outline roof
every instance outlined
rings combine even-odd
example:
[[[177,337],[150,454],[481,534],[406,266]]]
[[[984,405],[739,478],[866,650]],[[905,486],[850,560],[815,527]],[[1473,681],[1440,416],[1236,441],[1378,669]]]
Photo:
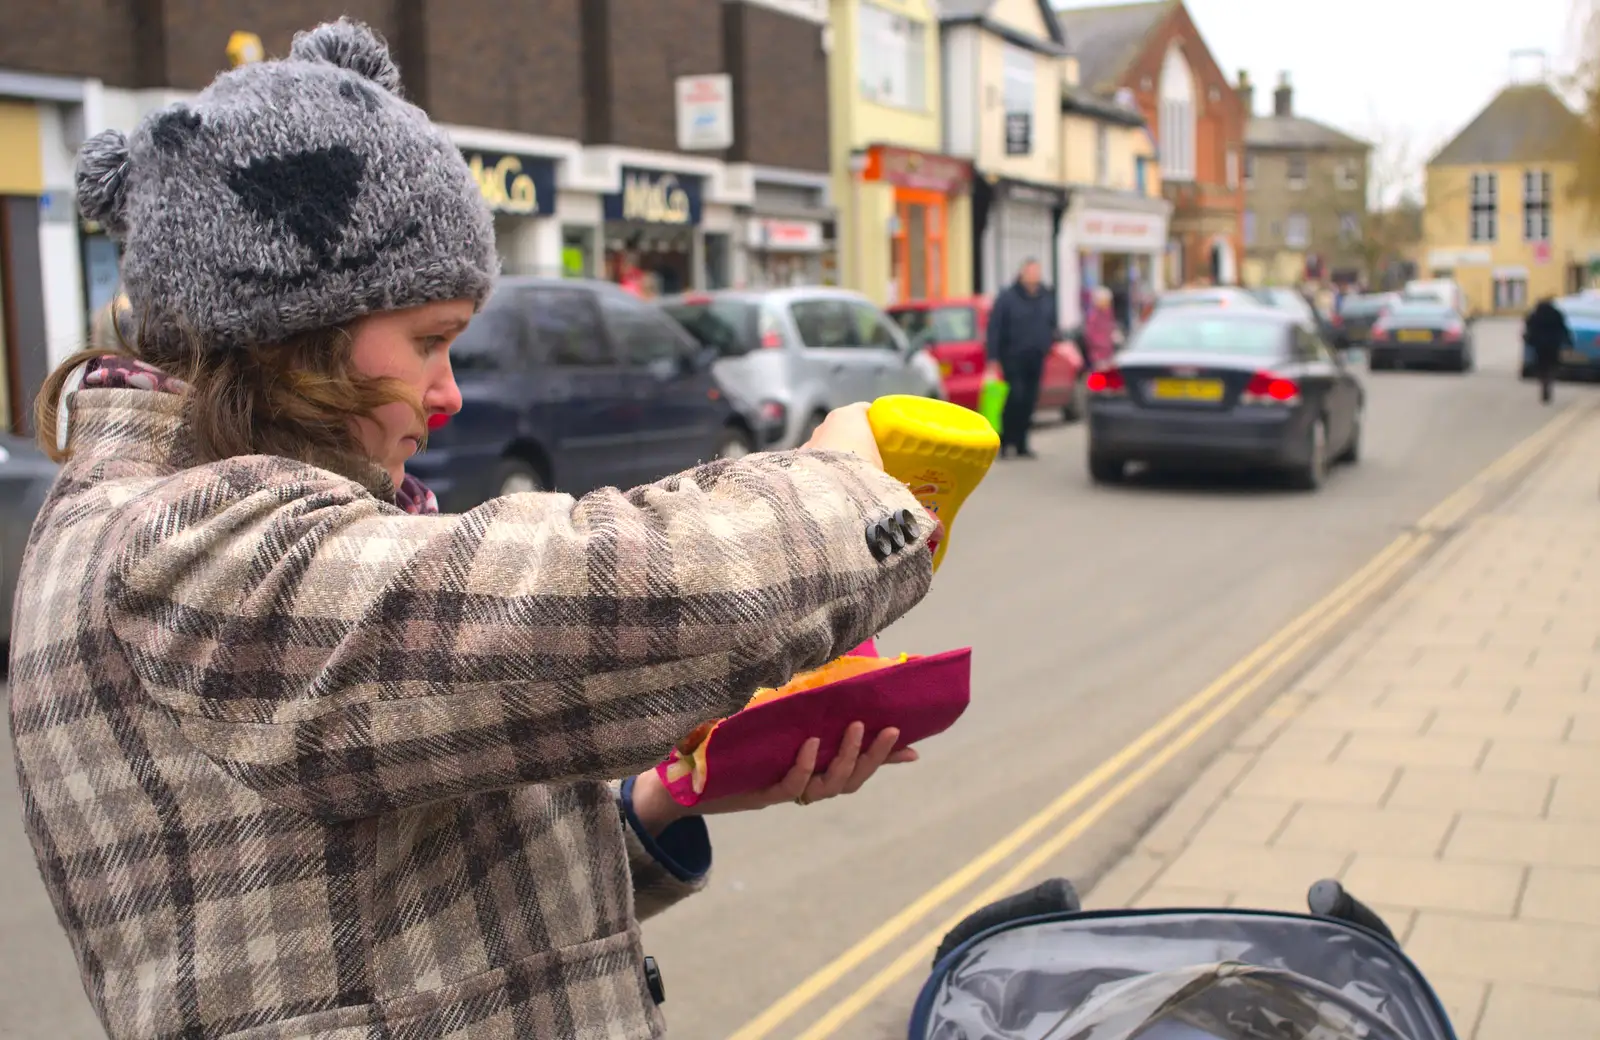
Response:
[[[1132,127],[1141,127],[1147,125],[1144,116],[1137,109],[1120,104],[1115,99],[1098,94],[1084,87],[1062,84],[1062,107],[1064,112],[1075,112],[1120,125]]]
[[[1127,69],[1138,56],[1148,36],[1181,0],[1147,0],[1140,2],[1057,10],[1056,16],[1065,34],[1066,45],[1078,59],[1081,84],[1095,91],[1108,92],[1115,89]]]
[[[1503,89],[1475,118],[1433,157],[1428,166],[1490,165],[1555,160],[1577,161],[1585,129],[1581,119],[1545,84],[1514,84]]]
[[[1272,115],[1268,116],[1251,116],[1246,131],[1246,147],[1253,149],[1317,150],[1338,151],[1371,150],[1372,144],[1318,121],[1295,115]]]
[[[1037,0],[1037,5],[1048,34],[1048,40],[1036,40],[1005,25],[993,21],[987,16],[997,0],[941,0],[939,21],[943,24],[975,23],[984,29],[1021,46],[1054,54],[1064,54],[1066,41],[1056,12],[1048,0]]]

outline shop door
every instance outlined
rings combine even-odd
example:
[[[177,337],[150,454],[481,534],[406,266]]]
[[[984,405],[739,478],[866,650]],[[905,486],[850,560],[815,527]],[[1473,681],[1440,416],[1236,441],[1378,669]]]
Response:
[[[996,293],[1016,280],[1023,263],[1032,258],[1041,265],[1043,279],[1048,283],[1053,283],[1053,216],[1049,209],[1023,203],[1008,202],[999,207],[999,214],[996,257],[997,269],[994,273],[993,289]]]
[[[891,243],[891,253],[898,300],[945,299],[947,290],[946,269],[946,247],[948,222],[946,197],[934,192],[901,189],[896,192],[897,220]]]

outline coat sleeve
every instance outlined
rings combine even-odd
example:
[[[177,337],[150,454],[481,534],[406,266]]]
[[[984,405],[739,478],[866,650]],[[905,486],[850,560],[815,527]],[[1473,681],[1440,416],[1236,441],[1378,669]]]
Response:
[[[1009,296],[1003,292],[997,296],[990,313],[986,334],[986,349],[989,360],[1003,361],[1003,348],[1005,343],[1004,328],[1008,313]]]
[[[924,596],[930,583],[933,521],[904,486],[854,455],[806,450],[719,461],[628,493],[606,488],[581,499],[538,492],[498,498],[462,515],[409,516],[331,473],[279,459],[244,458],[204,467],[205,487],[180,487],[131,516],[111,594],[113,630],[148,693],[172,715],[186,738],[243,783],[277,803],[329,820],[362,818],[463,794],[527,783],[626,777],[657,763],[694,726],[738,710],[754,690],[830,660],[890,624]],[[869,549],[867,527],[902,510],[910,512],[912,538],[880,562]]]

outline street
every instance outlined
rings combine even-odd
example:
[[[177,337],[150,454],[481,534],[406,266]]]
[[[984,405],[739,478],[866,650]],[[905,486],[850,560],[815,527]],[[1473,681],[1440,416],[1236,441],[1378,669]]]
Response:
[[[1135,481],[1113,490],[1089,485],[1082,426],[1042,425],[1034,438],[1039,460],[1000,462],[950,532],[951,549],[928,600],[880,640],[885,652],[931,652],[970,644],[974,649],[973,706],[955,729],[925,745],[921,763],[887,770],[857,798],[714,820],[716,863],[709,891],[645,925],[646,947],[663,969],[671,1036],[701,1040],[730,1036],[810,975],[988,847],[1334,587],[1443,498],[1551,417],[1531,385],[1517,380],[1515,325],[1485,321],[1477,327],[1479,369],[1470,375],[1394,371],[1369,376],[1364,459],[1336,470],[1322,492],[1304,495],[1268,480]],[[18,824],[20,808],[9,767],[0,783],[0,875],[6,879],[0,933],[0,1037],[63,1040],[99,1036]],[[1052,869],[1079,882],[1081,891],[1201,769],[1222,734],[1191,750],[1068,849]],[[907,1009],[924,970],[895,983],[832,1036],[882,1039],[902,1035]],[[895,942],[764,1036],[797,1037],[841,996],[906,948]],[[1557,400],[1590,391],[1562,385]]]

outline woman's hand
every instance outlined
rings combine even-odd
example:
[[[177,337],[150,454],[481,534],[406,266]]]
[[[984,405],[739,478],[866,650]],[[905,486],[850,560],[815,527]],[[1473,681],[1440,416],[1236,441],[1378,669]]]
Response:
[[[802,448],[846,451],[854,453],[870,462],[880,470],[884,465],[868,419],[868,404],[858,403],[841,407],[829,412]]]
[[[637,776],[633,792],[634,813],[653,837],[677,820],[692,815],[710,815],[757,810],[788,802],[801,801],[806,804],[858,791],[882,765],[916,762],[918,755],[913,747],[894,751],[900,731],[892,727],[880,731],[870,746],[863,749],[864,725],[858,721],[847,728],[835,757],[824,772],[815,771],[821,742],[814,737],[803,744],[791,769],[781,781],[766,790],[702,801],[691,807],[679,805],[670,795],[653,768]]]

